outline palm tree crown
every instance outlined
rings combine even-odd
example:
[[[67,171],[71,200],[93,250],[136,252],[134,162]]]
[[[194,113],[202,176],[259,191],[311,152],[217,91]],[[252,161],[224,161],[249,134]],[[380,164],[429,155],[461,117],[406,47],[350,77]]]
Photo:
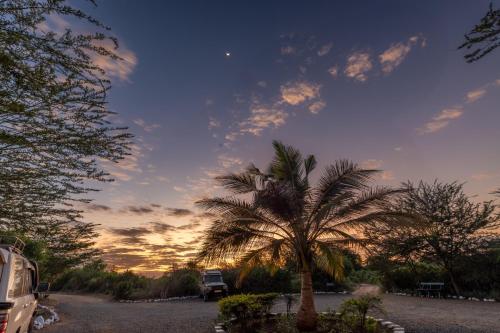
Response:
[[[260,265],[275,269],[284,264],[285,260],[295,259],[301,274],[302,283],[300,308],[296,318],[299,329],[312,330],[316,325],[316,316],[312,291],[311,270],[313,265],[341,279],[343,266],[341,249],[346,246],[363,245],[365,240],[352,231],[361,229],[367,224],[386,223],[398,220],[399,216],[387,209],[389,198],[399,191],[383,187],[370,188],[367,184],[378,171],[363,169],[346,160],[340,160],[327,167],[314,188],[310,186],[309,177],[316,166],[316,159],[311,154],[304,159],[297,149],[273,141],[275,155],[267,171],[263,172],[251,164],[244,172],[220,176],[216,178],[232,195],[228,197],[207,198],[197,202],[198,206],[216,214],[217,218],[206,232],[200,255],[208,264],[228,259],[237,260],[242,266],[240,279],[255,266]]]

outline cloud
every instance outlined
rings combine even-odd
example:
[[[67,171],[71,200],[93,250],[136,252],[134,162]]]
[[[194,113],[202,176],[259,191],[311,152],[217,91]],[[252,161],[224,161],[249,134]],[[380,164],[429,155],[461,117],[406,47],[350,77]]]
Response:
[[[295,53],[296,51],[297,50],[293,47],[289,45],[285,46],[282,46],[280,51],[282,55],[290,55]]]
[[[106,205],[98,204],[88,204],[86,210],[89,211],[111,211],[112,209],[112,208]]]
[[[250,116],[244,121],[239,124],[241,128],[240,133],[250,133],[256,136],[261,135],[262,131],[267,128],[273,126],[276,128],[284,125],[288,114],[276,106],[271,106],[271,107],[264,105],[257,104],[250,107]],[[226,134],[226,140],[228,137]]]
[[[192,211],[188,209],[178,208],[165,208],[165,211],[166,209],[168,215],[171,216],[180,217],[192,215],[193,213]]]
[[[382,71],[386,74],[390,73],[401,64],[410,52],[413,46],[419,42],[417,41],[422,41],[421,46],[424,47],[425,45],[425,39],[420,36],[411,36],[406,43],[400,42],[391,44],[389,48],[379,55],[379,61],[382,66]]]
[[[314,114],[318,114],[326,105],[326,104],[324,101],[320,100],[311,104],[308,108],[310,112]]]
[[[137,206],[131,205],[126,207],[125,207],[120,210],[122,212],[126,212],[139,215],[148,214],[149,214],[154,212],[154,208],[153,208],[150,206]]]
[[[149,222],[149,224],[151,227],[151,231],[154,231],[152,232],[163,234],[167,232],[171,232],[176,230],[176,227],[166,223],[154,221],[153,222]]]
[[[335,78],[338,77],[338,72],[339,70],[337,65],[333,66],[328,69],[328,73],[333,77]]]
[[[395,147],[394,150],[395,151],[399,152],[403,150],[403,148],[398,146],[399,147]]]
[[[457,119],[462,116],[464,110],[460,107],[451,108],[445,109],[432,118],[432,120],[426,123],[423,128],[416,129],[420,135],[421,134],[433,133],[438,131],[444,128],[448,125],[451,120]]]
[[[321,85],[310,82],[304,81],[299,81],[297,82],[290,82],[286,84],[281,86],[281,96],[284,101],[289,104],[294,106],[302,103],[307,100],[318,98],[321,87]]]
[[[366,52],[359,52],[359,51],[351,54],[347,59],[347,64],[344,73],[347,77],[354,79],[361,82],[365,82],[368,78],[366,74],[368,72],[372,69],[373,66],[370,58],[370,54]]]
[[[153,123],[151,124],[147,123],[144,119],[140,118],[133,120],[133,122],[147,132],[151,132],[156,129],[161,127],[161,125]]]
[[[217,158],[219,165],[226,169],[236,166],[241,165],[243,163],[241,159],[236,157],[232,157],[225,154],[222,154],[217,157]]]
[[[317,54],[321,57],[328,54],[330,51],[333,45],[333,43],[329,43],[324,45],[318,50]]]
[[[481,88],[471,91],[468,92],[465,99],[467,103],[472,103],[480,99],[486,95],[487,91],[485,88]]]
[[[143,227],[134,227],[130,228],[109,228],[108,231],[114,235],[128,237],[135,237],[148,235],[150,232],[149,228]]]
[[[111,57],[95,53],[91,55],[91,59],[94,64],[105,71],[105,76],[108,78],[117,78],[123,81],[129,81],[129,77],[133,71],[138,61],[136,55],[122,43],[118,49],[114,49],[114,44],[109,40],[105,40],[98,44],[107,50],[114,53],[119,58],[111,58]]]
[[[186,192],[186,189],[182,187],[178,186],[173,186],[173,189],[177,192]]]
[[[382,167],[383,163],[383,161],[381,160],[373,159],[369,159],[361,162],[361,167],[365,169],[379,169]]]
[[[389,170],[385,171],[383,171],[380,176],[381,179],[386,181],[395,180],[395,177],[393,172]]]
[[[479,173],[471,175],[471,179],[475,181],[483,181],[488,180],[495,177],[497,175],[490,173]]]
[[[257,84],[259,87],[263,88],[267,87],[267,82],[265,81],[258,81]]]
[[[221,125],[220,121],[215,118],[210,116],[209,119],[208,129],[211,130],[215,128],[219,128]]]

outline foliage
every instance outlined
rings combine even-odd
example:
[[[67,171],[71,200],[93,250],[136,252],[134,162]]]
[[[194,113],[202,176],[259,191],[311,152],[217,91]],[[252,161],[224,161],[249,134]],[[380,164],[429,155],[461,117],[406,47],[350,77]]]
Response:
[[[224,281],[228,286],[229,292],[246,293],[259,293],[276,292],[287,293],[299,290],[292,290],[292,281],[294,274],[291,270],[284,268],[280,268],[271,274],[270,271],[262,267],[256,267],[248,273],[245,279],[238,284],[238,279],[240,268],[236,268],[226,269],[222,270],[222,273]]]
[[[500,9],[494,9],[492,3],[491,3],[488,11],[478,24],[468,33],[465,36],[465,42],[459,46],[459,49],[465,48],[470,51],[464,57],[468,63],[474,62],[482,58],[500,46]]]
[[[457,262],[460,258],[470,256],[484,251],[495,234],[491,231],[500,226],[500,216],[495,213],[496,206],[491,202],[476,203],[464,194],[462,184],[455,183],[441,183],[437,181],[431,184],[421,182],[416,186],[409,182],[405,184],[406,192],[396,204],[397,209],[412,214],[420,216],[424,223],[414,228],[411,232],[405,228],[379,227],[368,230],[373,237],[374,250],[383,255],[404,261],[428,260],[437,263],[445,270],[456,293],[460,294],[457,278]]]
[[[230,197],[209,198],[198,201],[198,206],[216,214],[217,218],[206,232],[199,257],[210,263],[215,263],[232,258],[242,265],[241,279],[256,266],[264,266],[273,271],[284,266],[286,260],[292,259],[297,265],[302,279],[301,302],[297,316],[297,323],[300,329],[309,330],[316,328],[316,314],[314,306],[311,272],[314,267],[320,268],[340,280],[343,276],[343,248],[364,245],[365,240],[349,232],[366,224],[397,223],[408,217],[396,212],[389,212],[386,208],[388,200],[399,192],[388,188],[369,188],[368,183],[378,171],[362,169],[347,160],[340,160],[327,167],[315,188],[310,185],[309,176],[316,166],[316,161],[313,155],[304,158],[297,149],[275,141],[273,144],[275,155],[267,171],[263,172],[251,164],[244,172],[216,177],[222,186],[234,195]]]
[[[382,305],[382,301],[380,297],[370,295],[366,295],[355,299],[351,299],[344,301],[340,308],[341,317],[348,322],[353,322],[353,326],[359,333],[366,332],[373,329],[367,319],[368,312],[372,312],[376,311],[380,312],[384,312]]]
[[[110,294],[119,299],[140,299],[163,298],[180,296],[199,295],[199,290],[198,284],[199,272],[186,268],[167,273],[162,277],[154,279],[138,275],[128,271],[123,273],[108,271],[105,264],[101,261],[95,261],[81,268],[68,270],[59,276],[52,285],[52,289],[56,291],[75,291]]]
[[[259,325],[260,320],[267,317],[278,295],[277,293],[268,293],[255,295],[248,294],[234,295],[221,299],[218,303],[221,316],[233,325],[238,327],[238,331],[245,332],[255,332],[255,328]],[[235,318],[235,322],[231,322],[231,318]]]
[[[99,252],[93,247],[96,236],[94,224],[82,222],[80,212],[74,205],[80,202],[88,202],[82,195],[90,191],[88,180],[106,181],[110,180],[97,161],[117,162],[127,154],[130,135],[123,129],[111,125],[108,118],[114,114],[108,108],[106,98],[110,85],[104,70],[93,61],[97,57],[120,61],[114,50],[116,40],[106,35],[107,28],[96,20],[61,0],[2,0],[0,6],[0,108],[0,230],[14,232],[23,237],[43,242],[50,253],[50,265],[46,266],[47,274],[57,275],[67,267],[73,267],[92,260]],[[51,18],[79,20],[88,22],[98,33],[75,33],[69,28],[59,32],[52,29]],[[112,47],[104,47],[111,43]]]

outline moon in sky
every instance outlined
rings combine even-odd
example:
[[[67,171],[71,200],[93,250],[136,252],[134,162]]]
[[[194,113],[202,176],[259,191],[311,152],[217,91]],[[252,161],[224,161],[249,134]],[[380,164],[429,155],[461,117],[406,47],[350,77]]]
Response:
[[[228,57],[232,56],[231,55],[231,53],[229,52],[225,52],[225,56]]]

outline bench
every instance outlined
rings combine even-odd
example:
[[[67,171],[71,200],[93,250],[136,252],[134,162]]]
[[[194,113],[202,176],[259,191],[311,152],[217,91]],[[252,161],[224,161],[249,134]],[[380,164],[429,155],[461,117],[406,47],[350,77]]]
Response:
[[[441,294],[444,288],[444,283],[442,282],[421,282],[418,287],[417,290],[418,295],[421,296],[430,297],[436,295],[440,298],[441,298]]]

